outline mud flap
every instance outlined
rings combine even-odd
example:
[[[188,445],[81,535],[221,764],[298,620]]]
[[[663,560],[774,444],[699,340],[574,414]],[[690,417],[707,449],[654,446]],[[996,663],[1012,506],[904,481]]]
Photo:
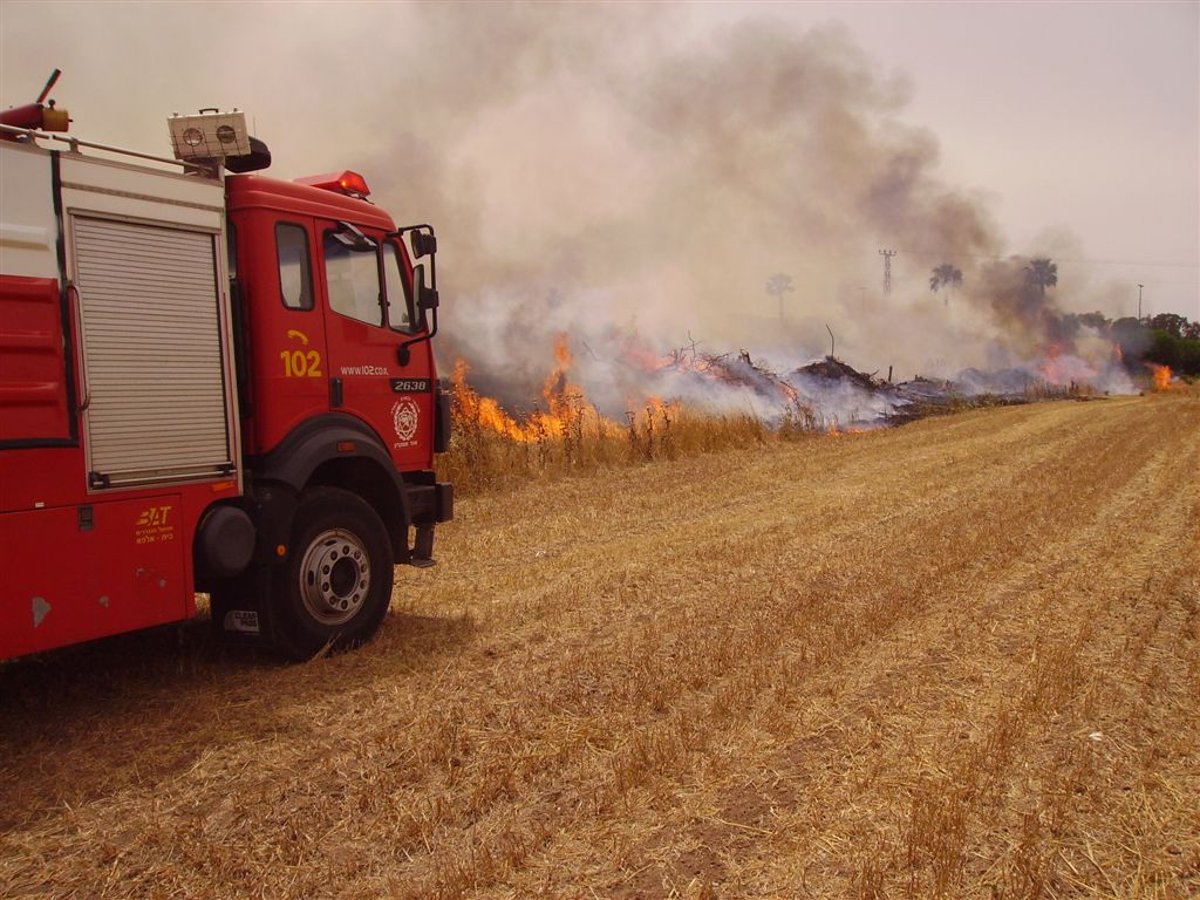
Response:
[[[414,544],[409,557],[408,564],[420,568],[430,567],[436,564],[432,556],[434,541],[434,526],[431,524],[415,525],[416,534]]]
[[[210,588],[214,629],[222,639],[238,644],[269,645],[276,641],[276,632],[272,618],[272,587],[275,570],[286,563],[290,534],[297,504],[296,493],[285,485],[261,481],[250,493],[252,504],[250,511],[257,535],[254,557],[247,569],[238,577],[213,581]]]
[[[270,601],[271,565],[253,564],[249,570],[237,578],[214,583],[210,592],[213,630],[223,641],[235,644],[261,646],[273,644],[275,635],[272,619],[272,605]]]

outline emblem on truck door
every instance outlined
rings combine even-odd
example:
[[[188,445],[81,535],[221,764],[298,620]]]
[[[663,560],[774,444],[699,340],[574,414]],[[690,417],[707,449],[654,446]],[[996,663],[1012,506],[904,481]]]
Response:
[[[415,401],[410,396],[401,398],[394,403],[391,410],[394,429],[399,442],[395,446],[399,448],[411,446],[418,429],[419,417],[419,409]]]
[[[134,537],[137,545],[149,544],[170,541],[175,539],[175,526],[172,505],[146,507],[138,516],[135,525]]]

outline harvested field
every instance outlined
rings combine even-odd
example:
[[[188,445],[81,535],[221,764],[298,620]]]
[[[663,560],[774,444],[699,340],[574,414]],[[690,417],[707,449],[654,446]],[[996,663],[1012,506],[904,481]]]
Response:
[[[1200,403],[1185,395],[987,409],[880,432],[787,443],[529,485],[464,501],[440,537],[439,568],[400,571],[393,610],[378,641],[354,654],[285,667],[210,645],[203,625],[124,638],[0,669],[0,895],[108,896],[705,896],[1186,897],[1200,894]]]

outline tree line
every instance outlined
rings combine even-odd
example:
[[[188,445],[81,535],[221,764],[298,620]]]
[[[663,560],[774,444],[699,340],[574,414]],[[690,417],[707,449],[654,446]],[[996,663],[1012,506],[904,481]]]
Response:
[[[1080,314],[1069,313],[1060,315],[1057,321],[1059,336],[1070,339],[1087,327],[1108,338],[1120,347],[1122,358],[1131,369],[1146,362],[1169,366],[1174,373],[1191,376],[1200,376],[1200,322],[1191,322],[1186,317],[1173,313],[1161,313],[1152,317],[1126,317],[1111,319],[1099,312]],[[1048,258],[1034,258],[1024,269],[1025,284],[1044,298],[1046,288],[1057,285],[1057,265]],[[947,305],[952,291],[963,284],[963,273],[951,263],[944,263],[931,270],[930,289],[935,293],[943,289]]]

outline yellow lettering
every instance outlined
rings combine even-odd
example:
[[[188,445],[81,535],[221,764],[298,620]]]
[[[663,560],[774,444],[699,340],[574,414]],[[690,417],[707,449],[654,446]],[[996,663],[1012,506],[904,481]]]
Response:
[[[308,350],[307,355],[308,376],[313,377],[321,377],[322,373],[320,369],[321,362],[319,353],[315,350]]]
[[[297,377],[322,377],[320,352],[314,350],[303,351],[299,350],[282,350],[279,354],[283,362],[284,376],[288,378]]]

